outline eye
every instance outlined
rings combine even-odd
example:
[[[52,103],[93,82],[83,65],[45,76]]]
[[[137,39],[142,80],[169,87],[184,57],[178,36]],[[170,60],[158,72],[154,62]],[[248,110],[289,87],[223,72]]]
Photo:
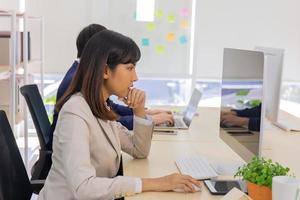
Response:
[[[129,66],[126,68],[130,71],[134,70],[135,66]]]

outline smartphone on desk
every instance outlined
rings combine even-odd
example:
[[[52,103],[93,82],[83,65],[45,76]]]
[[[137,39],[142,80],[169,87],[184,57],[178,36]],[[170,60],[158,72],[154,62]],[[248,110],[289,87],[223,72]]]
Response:
[[[204,182],[206,186],[209,190],[211,194],[218,195],[224,195],[228,193],[229,191],[235,187],[245,193],[247,193],[247,187],[245,182],[244,181],[234,180],[205,180]]]

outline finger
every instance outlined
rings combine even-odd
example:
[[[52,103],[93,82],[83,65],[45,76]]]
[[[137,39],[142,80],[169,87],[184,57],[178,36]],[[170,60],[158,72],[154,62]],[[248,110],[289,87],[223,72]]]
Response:
[[[193,192],[194,190],[193,184],[190,182],[186,180],[185,179],[184,184],[185,189],[184,190],[188,192]]]
[[[131,97],[130,102],[131,100],[131,105],[134,109],[136,106],[136,97],[138,90],[137,89],[133,89],[132,94],[131,92]]]
[[[185,185],[186,187],[190,188],[191,191],[195,190],[194,189],[193,184],[186,176],[182,176],[180,182],[181,183]]]
[[[127,105],[130,106],[131,106],[131,100],[132,96],[131,98],[132,94],[132,93],[134,89],[133,87],[131,90],[130,88],[127,98]]]
[[[174,125],[174,118],[173,120],[172,116],[166,115],[167,116],[163,116],[165,120],[164,121],[172,125]]]
[[[139,94],[139,90],[138,89],[134,89],[131,94],[131,105],[134,109],[135,108],[137,103],[137,98],[136,100],[137,96],[138,92]]]
[[[139,106],[144,107],[145,107],[145,102],[146,96],[145,91],[140,91],[138,100]]]
[[[172,125],[173,123],[174,125],[174,118],[172,114],[169,115]]]
[[[201,187],[201,182],[193,178],[191,178],[190,181],[195,185],[199,187]]]
[[[135,99],[134,103],[136,104],[133,104],[137,107],[139,107],[141,105],[143,93],[142,91],[137,91],[135,95]]]
[[[191,192],[191,189],[187,186],[184,184],[179,184],[178,187],[177,185],[175,189],[180,189],[184,191],[185,192]]]

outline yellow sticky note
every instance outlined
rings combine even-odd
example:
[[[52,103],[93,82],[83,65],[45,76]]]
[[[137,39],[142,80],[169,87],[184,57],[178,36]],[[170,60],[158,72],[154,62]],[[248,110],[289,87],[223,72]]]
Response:
[[[152,22],[146,24],[148,25],[146,26],[147,30],[152,32],[153,31],[156,29],[156,24]]]
[[[165,46],[161,45],[157,45],[155,48],[155,52],[158,54],[162,54],[165,53],[166,49]]]
[[[159,9],[155,12],[155,16],[157,19],[161,19],[163,16],[164,15],[163,10]]]
[[[173,32],[169,32],[166,37],[167,41],[169,42],[173,42],[175,39],[175,34]]]
[[[180,25],[181,28],[183,29],[187,29],[188,27],[188,21],[186,20],[181,20]]]
[[[176,19],[176,16],[172,14],[171,14],[167,16],[167,21],[170,23],[174,23]]]

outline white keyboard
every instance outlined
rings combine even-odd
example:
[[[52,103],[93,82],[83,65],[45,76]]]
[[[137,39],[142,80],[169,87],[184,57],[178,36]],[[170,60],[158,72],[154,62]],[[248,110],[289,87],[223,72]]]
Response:
[[[200,180],[209,179],[218,176],[218,175],[215,171],[210,165],[208,161],[203,157],[199,156],[193,156],[195,157],[185,158],[181,158],[176,160],[175,162],[181,173],[182,174],[189,175],[196,179]]]

